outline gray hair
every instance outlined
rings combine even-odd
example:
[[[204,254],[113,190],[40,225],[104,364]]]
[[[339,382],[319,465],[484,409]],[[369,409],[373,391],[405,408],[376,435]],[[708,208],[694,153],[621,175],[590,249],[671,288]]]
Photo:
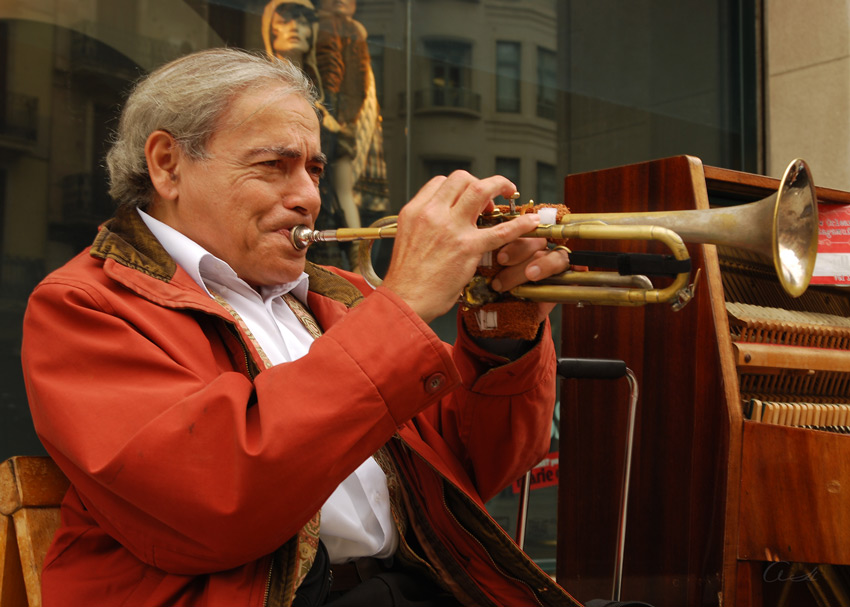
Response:
[[[272,85],[282,86],[281,94],[296,94],[302,96],[315,110],[317,98],[315,88],[301,70],[289,62],[265,54],[226,48],[217,48],[186,55],[155,70],[135,85],[124,107],[112,146],[106,157],[110,181],[109,193],[118,204],[144,207],[152,200],[153,190],[144,153],[145,142],[152,131],[163,130],[172,135],[184,153],[195,159],[206,158],[206,145],[217,127],[220,118],[237,95]]]

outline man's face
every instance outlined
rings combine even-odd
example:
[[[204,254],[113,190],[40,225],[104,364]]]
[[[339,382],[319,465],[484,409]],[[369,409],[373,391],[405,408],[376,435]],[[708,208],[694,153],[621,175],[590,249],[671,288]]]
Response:
[[[154,205],[153,210],[164,209],[155,215],[231,265],[239,277],[253,286],[277,284],[294,280],[302,273],[305,263],[305,251],[296,250],[290,242],[290,229],[301,223],[312,227],[321,205],[318,184],[325,165],[321,152],[319,122],[313,109],[302,97],[292,94],[282,95],[278,85],[238,96],[226,112],[208,144],[208,159],[193,160],[180,153],[176,174],[177,200]]]
[[[303,56],[309,52],[312,41],[312,23],[305,7],[291,4],[291,8],[287,7],[280,8],[272,16],[271,28],[272,44],[274,51],[281,56]]]

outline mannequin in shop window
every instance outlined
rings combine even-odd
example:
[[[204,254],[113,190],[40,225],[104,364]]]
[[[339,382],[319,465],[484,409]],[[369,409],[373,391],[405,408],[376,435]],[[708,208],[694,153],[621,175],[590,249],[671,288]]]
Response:
[[[382,120],[376,92],[376,87],[367,40],[367,30],[354,17],[357,6],[356,0],[320,0],[318,39],[316,45],[316,56],[327,105],[341,127],[336,160],[349,170],[336,172],[337,192],[351,192],[352,202],[359,210],[359,218],[352,217],[351,222],[359,221],[366,226],[386,214],[389,207],[387,172],[383,149]]]
[[[262,19],[262,34],[266,52],[275,57],[289,60],[304,71],[317,89],[319,96],[317,106],[322,114],[322,148],[330,161],[321,184],[322,210],[315,229],[333,229],[341,227],[360,227],[360,221],[351,186],[350,165],[346,160],[340,160],[337,150],[343,128],[329,110],[317,62],[316,45],[318,34],[318,17],[313,3],[308,0],[272,0],[265,7]],[[310,260],[316,263],[353,269],[352,256],[348,254],[349,245],[330,244],[330,246],[312,249],[308,254]]]

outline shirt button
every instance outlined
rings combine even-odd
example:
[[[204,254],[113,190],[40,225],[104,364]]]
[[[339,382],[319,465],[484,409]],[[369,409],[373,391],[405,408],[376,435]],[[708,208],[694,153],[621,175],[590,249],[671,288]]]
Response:
[[[435,373],[427,378],[425,381],[425,389],[427,393],[434,393],[440,390],[446,382],[446,378],[444,374],[440,373]]]

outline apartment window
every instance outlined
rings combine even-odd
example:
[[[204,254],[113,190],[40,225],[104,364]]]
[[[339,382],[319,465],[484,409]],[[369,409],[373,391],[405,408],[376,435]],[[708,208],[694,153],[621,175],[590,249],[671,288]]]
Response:
[[[520,176],[520,159],[511,157],[497,157],[495,160],[495,173],[504,176],[513,182],[518,191],[522,192],[519,180]]]
[[[474,105],[480,101],[478,96],[471,92],[471,65],[472,45],[467,42],[444,39],[431,39],[424,42],[426,55],[431,59],[430,72],[429,105],[437,107],[453,107],[480,110]]]
[[[537,109],[537,115],[541,117],[554,120],[556,116],[557,69],[557,56],[555,52],[538,46],[538,62]]]
[[[496,45],[496,110],[500,112],[520,112],[520,73],[521,47],[520,43],[499,41]]]
[[[541,162],[537,162],[537,202],[542,203],[561,203],[563,197],[556,183],[556,169],[554,165]]]

